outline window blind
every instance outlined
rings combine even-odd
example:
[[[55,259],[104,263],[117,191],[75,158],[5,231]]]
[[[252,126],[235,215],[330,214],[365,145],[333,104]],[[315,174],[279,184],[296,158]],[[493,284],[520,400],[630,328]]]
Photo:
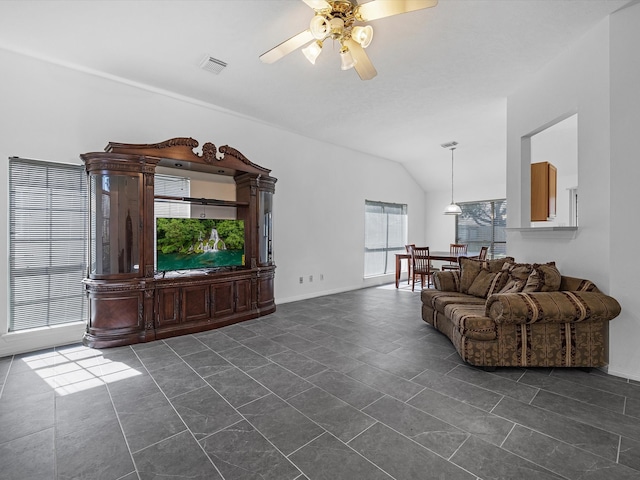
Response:
[[[171,196],[178,197],[190,197],[190,181],[188,178],[168,175],[162,175],[156,174],[154,181],[154,191],[155,195]],[[155,200],[154,207],[155,218],[162,217],[185,218],[190,218],[190,203],[175,201]]]
[[[10,213],[10,258],[9,262],[10,286],[10,311],[9,332],[87,320],[87,306],[82,281],[86,273],[87,241],[87,187],[83,167],[11,157],[9,161]]]
[[[395,253],[404,253],[407,236],[407,206],[403,204],[397,204],[369,201],[365,201],[365,248],[364,277],[387,274],[395,267]]]

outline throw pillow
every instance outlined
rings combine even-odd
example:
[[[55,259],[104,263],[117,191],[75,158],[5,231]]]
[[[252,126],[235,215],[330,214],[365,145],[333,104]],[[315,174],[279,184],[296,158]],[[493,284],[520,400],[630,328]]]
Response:
[[[487,260],[483,261],[484,268],[492,272],[500,272],[502,269],[505,263],[512,263],[516,260],[512,257],[504,257],[499,259]]]
[[[468,292],[471,295],[482,298],[487,298],[489,291],[491,291],[494,284],[498,279],[496,278],[502,275],[502,272],[491,272],[483,268],[476,277],[473,282],[471,286],[469,287]]]
[[[550,292],[559,290],[561,279],[561,275],[555,265],[555,262],[549,262],[545,264],[533,264],[533,270],[529,276],[522,292]]]
[[[491,285],[487,294],[487,298],[492,295],[498,293],[503,289],[507,282],[509,278],[508,272],[502,270],[502,271],[498,272]]]
[[[485,270],[491,273],[496,273],[500,272],[506,263],[515,261],[513,257],[506,257],[498,259],[481,261],[482,260],[464,257],[459,258],[460,270],[460,293],[469,293],[469,289],[482,270]]]
[[[463,257],[459,258],[460,270],[460,293],[468,293],[468,291],[475,279],[483,268],[483,262],[474,259]]]
[[[502,289],[497,293],[514,293],[521,292],[525,286],[530,275],[533,270],[533,265],[520,263],[505,263],[503,267],[503,272],[506,272],[508,276],[506,283]]]

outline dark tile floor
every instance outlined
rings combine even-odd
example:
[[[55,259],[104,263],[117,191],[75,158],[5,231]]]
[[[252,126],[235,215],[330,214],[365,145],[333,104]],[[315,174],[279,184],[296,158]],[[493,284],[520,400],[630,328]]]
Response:
[[[213,331],[128,347],[94,350],[77,345],[0,359],[0,478],[14,480],[37,479],[302,479],[447,479],[640,479],[640,383],[609,376],[598,371],[508,368],[489,373],[463,364],[447,339],[421,320],[419,294],[392,288],[373,288],[281,305],[274,315]]]

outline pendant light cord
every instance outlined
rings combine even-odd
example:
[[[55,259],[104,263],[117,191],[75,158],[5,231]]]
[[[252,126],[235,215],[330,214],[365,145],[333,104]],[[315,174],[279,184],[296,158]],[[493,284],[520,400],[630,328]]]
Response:
[[[451,164],[452,162],[451,172],[451,202],[453,205],[454,201],[454,190],[453,192],[454,184],[454,153],[455,147],[454,147],[452,149],[451,147],[452,157]]]

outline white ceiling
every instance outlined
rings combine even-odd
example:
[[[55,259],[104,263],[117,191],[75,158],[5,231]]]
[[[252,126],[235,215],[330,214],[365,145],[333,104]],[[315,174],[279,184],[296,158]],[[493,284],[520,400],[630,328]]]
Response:
[[[496,171],[505,172],[506,142],[506,95],[605,17],[630,0],[440,0],[437,7],[373,21],[374,39],[367,51],[379,74],[371,81],[361,81],[354,70],[341,72],[338,51],[328,42],[314,67],[297,51],[268,66],[257,58],[265,51],[307,28],[314,11],[300,0],[123,1],[24,1],[0,0],[0,47],[83,69],[100,72],[210,103],[310,137],[402,163],[425,190],[448,190],[450,183],[450,153],[439,144],[456,139],[460,144],[456,152],[456,190],[473,181],[491,180]],[[203,70],[198,65],[206,54],[229,64],[219,76]]]

